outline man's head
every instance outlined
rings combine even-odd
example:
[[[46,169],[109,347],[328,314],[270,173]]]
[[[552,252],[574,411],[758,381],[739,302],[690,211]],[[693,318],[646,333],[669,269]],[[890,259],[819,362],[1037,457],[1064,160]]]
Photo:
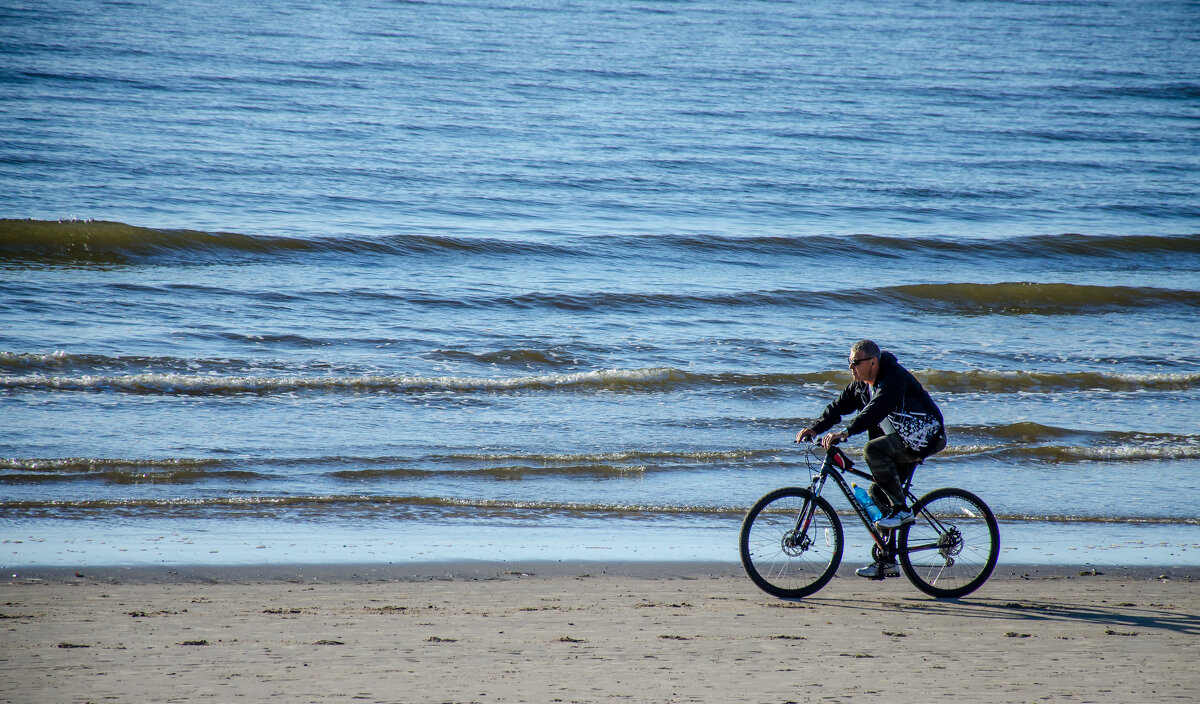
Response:
[[[850,351],[848,363],[854,381],[859,382],[873,383],[876,379],[879,368],[880,349],[876,343],[870,340],[860,340],[853,345]]]

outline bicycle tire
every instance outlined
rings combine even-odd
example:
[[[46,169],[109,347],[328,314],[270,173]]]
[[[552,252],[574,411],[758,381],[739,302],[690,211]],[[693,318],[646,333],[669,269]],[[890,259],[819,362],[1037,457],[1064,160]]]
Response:
[[[739,538],[742,564],[748,576],[763,591],[782,598],[798,598],[812,594],[821,589],[834,575],[840,563],[843,550],[843,530],[838,516],[826,499],[814,496],[807,488],[788,487],[775,490],[760,498],[748,511],[743,521]],[[795,530],[798,517],[811,508],[811,517],[804,535],[796,537]]]
[[[915,522],[901,527],[898,537],[898,557],[902,570],[911,583],[923,592],[938,598],[960,598],[978,589],[988,578],[996,566],[1000,546],[999,527],[992,511],[979,497],[968,491],[955,488],[942,488],[931,491],[919,499],[913,506]]]

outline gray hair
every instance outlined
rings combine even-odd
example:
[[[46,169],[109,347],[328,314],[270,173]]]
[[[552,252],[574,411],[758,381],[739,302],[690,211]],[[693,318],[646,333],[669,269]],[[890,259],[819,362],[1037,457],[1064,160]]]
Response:
[[[857,341],[851,348],[851,357],[858,357],[860,353],[873,358],[879,358],[881,353],[879,346],[874,342],[868,339]]]

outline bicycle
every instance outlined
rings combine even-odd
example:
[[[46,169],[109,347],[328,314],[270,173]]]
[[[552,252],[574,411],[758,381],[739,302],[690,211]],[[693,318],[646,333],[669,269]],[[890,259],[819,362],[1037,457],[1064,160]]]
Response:
[[[870,480],[871,474],[857,470],[844,452],[835,446],[828,450],[808,488],[788,487],[777,489],[763,496],[747,512],[740,531],[740,559],[750,579],[765,592],[783,598],[800,598],[817,592],[831,580],[840,565],[843,549],[843,530],[840,518],[822,492],[827,480],[832,477],[874,540],[872,555],[876,561],[899,562],[906,578],[921,591],[938,598],[958,598],[973,592],[987,580],[997,563],[999,551],[999,528],[993,512],[977,495],[959,488],[938,488],[917,499],[911,492],[911,475],[902,488],[916,521],[892,530],[876,528],[863,505],[855,497],[846,477],[847,473]],[[822,448],[814,444],[808,450],[809,470],[814,471],[812,460]]]

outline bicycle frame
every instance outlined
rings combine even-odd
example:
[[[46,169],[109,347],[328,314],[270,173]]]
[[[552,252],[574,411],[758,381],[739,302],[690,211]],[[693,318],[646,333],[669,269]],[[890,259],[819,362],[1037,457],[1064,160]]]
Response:
[[[848,473],[873,482],[873,475],[854,468],[852,460],[839,448],[835,446],[828,450],[818,474],[812,477],[809,489],[819,498],[828,478],[832,477],[848,501],[871,536],[881,554],[891,557],[896,554],[894,531],[890,530],[883,531],[875,527],[874,523],[864,509],[853,495],[853,490],[844,475]],[[902,487],[910,504],[915,502],[916,498],[910,491],[911,475]],[[806,532],[812,514],[801,518]]]

